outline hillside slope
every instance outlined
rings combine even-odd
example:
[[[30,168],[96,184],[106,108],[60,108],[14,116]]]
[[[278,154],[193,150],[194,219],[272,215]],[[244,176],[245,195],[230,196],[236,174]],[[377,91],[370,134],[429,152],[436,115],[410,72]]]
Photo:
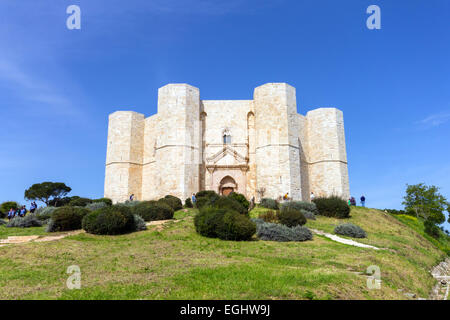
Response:
[[[236,242],[205,238],[195,233],[192,219],[197,211],[177,212],[177,216],[181,221],[169,224],[159,231],[153,227],[146,231],[120,236],[98,236],[83,234],[68,237],[59,241],[44,243],[33,243],[0,247],[0,299],[25,299],[29,298],[56,299],[273,299],[406,299],[404,292],[410,292],[426,298],[435,283],[429,271],[445,257],[444,252],[422,235],[396,218],[377,210],[361,208],[352,208],[350,221],[363,227],[368,233],[368,239],[357,240],[386,250],[378,250],[359,248],[334,242],[324,237],[315,235],[313,240],[299,243],[287,243],[260,241]],[[69,265],[79,265],[82,273],[82,288],[78,290],[69,290],[64,286],[67,278],[66,270]],[[365,271],[372,265],[379,266],[381,273],[381,289],[368,289]],[[341,222],[331,218],[319,217],[316,221],[308,221],[308,227],[331,232],[336,224]]]

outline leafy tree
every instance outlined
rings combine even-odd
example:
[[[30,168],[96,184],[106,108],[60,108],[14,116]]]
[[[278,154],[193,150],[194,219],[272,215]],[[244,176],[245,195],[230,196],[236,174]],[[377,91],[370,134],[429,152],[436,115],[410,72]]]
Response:
[[[44,183],[36,184],[32,185],[29,189],[25,191],[25,199],[30,200],[38,200],[44,202],[48,207],[50,200],[56,200],[51,202],[57,205],[58,200],[66,196],[72,189],[63,183],[57,182],[42,182]]]
[[[422,183],[414,185],[407,185],[406,194],[402,203],[405,207],[406,212],[411,211],[415,213],[417,217],[421,217],[435,224],[441,224],[446,221],[444,212],[449,210],[450,205],[446,198],[439,193],[439,188],[433,185],[429,186]]]

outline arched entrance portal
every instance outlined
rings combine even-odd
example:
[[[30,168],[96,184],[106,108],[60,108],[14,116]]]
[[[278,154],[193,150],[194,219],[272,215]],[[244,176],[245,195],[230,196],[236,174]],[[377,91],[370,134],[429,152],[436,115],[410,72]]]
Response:
[[[237,190],[237,185],[234,179],[230,176],[226,176],[220,181],[219,190],[219,194],[227,196],[228,195],[236,190]]]

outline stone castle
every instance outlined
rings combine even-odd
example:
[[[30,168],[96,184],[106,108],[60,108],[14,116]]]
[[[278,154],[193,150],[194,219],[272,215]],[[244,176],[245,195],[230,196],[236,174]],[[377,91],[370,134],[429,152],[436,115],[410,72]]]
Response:
[[[297,113],[295,88],[285,83],[271,83],[255,88],[253,100],[201,100],[199,89],[186,84],[169,84],[159,89],[157,114],[147,118],[142,114],[130,111],[118,111],[109,116],[105,186],[104,195],[116,202],[124,202],[133,193],[138,200],[158,199],[168,194],[184,199],[201,190],[213,190],[221,194],[227,194],[234,191],[259,200],[260,191],[265,190],[264,197],[277,198],[287,193],[292,199],[309,201],[311,192],[317,195],[337,195],[347,199],[349,195],[349,184],[343,118],[342,112],[334,108],[321,108],[310,111],[304,116]]]

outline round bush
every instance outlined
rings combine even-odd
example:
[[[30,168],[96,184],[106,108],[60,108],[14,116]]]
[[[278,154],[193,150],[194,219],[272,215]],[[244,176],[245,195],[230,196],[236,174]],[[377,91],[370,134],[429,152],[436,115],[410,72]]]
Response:
[[[98,198],[100,199],[96,199],[92,200],[92,203],[103,203],[108,206],[112,206],[113,204],[112,200],[108,198]]]
[[[42,222],[39,220],[33,215],[27,215],[24,217],[16,217],[12,219],[7,223],[6,227],[26,228],[33,227],[38,227],[42,226]]]
[[[137,200],[130,201],[129,200],[125,201],[125,202],[120,205],[122,205],[132,208],[136,206],[142,202]]]
[[[257,237],[262,240],[269,241],[278,241],[282,242],[293,241],[302,241],[311,240],[313,236],[310,230],[307,228],[299,225],[295,227],[288,227],[284,225],[272,223],[257,223]]]
[[[85,198],[75,198],[71,200],[68,205],[71,206],[84,207],[93,202],[91,199]]]
[[[235,211],[241,214],[247,214],[248,210],[239,202],[230,197],[226,196],[221,196],[217,197],[211,198],[209,204],[212,206],[223,209],[227,209]]]
[[[203,207],[200,211],[194,218],[194,223],[197,233],[204,236],[213,238],[217,237],[217,230],[220,223],[227,210],[223,209],[219,209],[212,207]]]
[[[283,207],[278,216],[280,223],[289,227],[294,227],[298,225],[304,225],[307,221],[304,215],[298,210],[288,207]]]
[[[197,199],[200,198],[211,198],[215,196],[218,196],[216,192],[211,190],[204,190],[199,192],[195,195]]]
[[[146,221],[150,221],[163,220],[173,219],[174,214],[174,210],[169,205],[164,202],[160,201],[144,201],[133,207],[132,208],[132,213],[138,215]]]
[[[206,237],[219,238],[223,240],[229,240],[242,241],[251,239],[251,238],[256,231],[256,225],[246,216],[232,210],[210,207],[206,207],[201,209],[194,219],[195,228],[198,233]]]
[[[356,225],[349,223],[344,223],[346,224],[341,224],[337,226],[334,230],[334,233],[355,238],[366,238],[366,232],[360,227]]]
[[[236,201],[242,205],[244,207],[246,211],[248,211],[250,203],[249,202],[243,194],[237,193],[235,192],[233,192],[229,194],[228,197]]]
[[[123,205],[116,205],[107,207],[89,213],[82,219],[82,228],[87,232],[92,234],[109,235],[123,234],[135,231],[135,220],[130,208]]]
[[[135,227],[135,231],[142,231],[147,230],[146,222],[138,215],[135,214],[133,215]]]
[[[285,207],[289,207],[301,211],[299,210],[303,210],[311,212],[314,214],[317,214],[318,212],[316,204],[314,202],[296,201],[290,201],[281,204],[281,209]]]
[[[250,240],[256,231],[256,225],[247,217],[234,211],[228,211],[223,217],[216,231],[219,238],[223,240],[244,241]]]
[[[316,220],[316,217],[314,213],[303,209],[298,210],[304,215],[307,220]]]
[[[161,201],[166,203],[175,211],[177,211],[182,209],[182,203],[181,199],[171,195],[168,195],[158,201]]]
[[[319,215],[330,217],[343,218],[348,218],[350,215],[350,207],[346,201],[336,196],[332,196],[330,197],[323,197],[314,199],[313,201],[316,205]]]
[[[276,200],[268,198],[263,198],[262,200],[261,198],[260,204],[262,207],[274,210],[278,210],[279,208],[278,202]]]
[[[187,198],[185,201],[185,207],[188,208],[193,208],[193,204],[191,198]]]
[[[79,207],[69,207],[67,206],[56,209],[53,213],[49,223],[47,227],[47,232],[55,232],[75,230],[81,229],[82,225],[82,221],[85,215],[91,212],[87,209]]]
[[[210,199],[205,197],[200,197],[202,198],[197,198],[196,205],[196,207],[200,209],[201,208],[205,207],[206,206],[210,203]]]
[[[93,211],[98,210],[109,206],[104,202],[93,202],[85,206],[85,208],[91,211]]]
[[[49,206],[50,207],[42,207],[37,209],[34,214],[38,220],[45,221],[51,218],[52,215],[57,208]]]

